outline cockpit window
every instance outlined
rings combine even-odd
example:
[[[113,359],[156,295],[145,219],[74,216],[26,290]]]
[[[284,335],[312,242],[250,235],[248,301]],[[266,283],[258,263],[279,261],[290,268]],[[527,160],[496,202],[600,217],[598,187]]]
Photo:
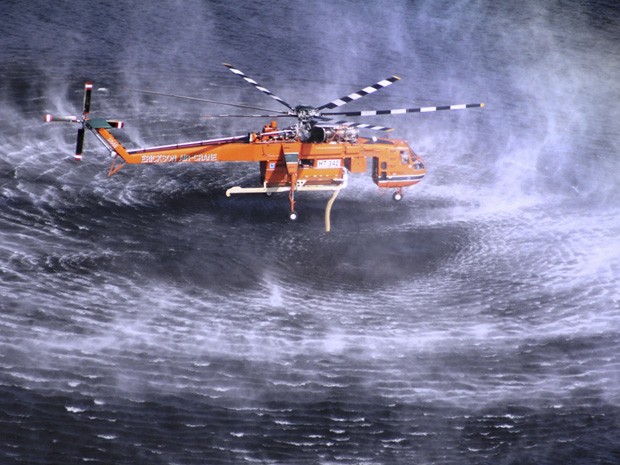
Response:
[[[410,160],[409,155],[405,150],[401,150],[400,152],[401,162],[404,165],[409,164]]]

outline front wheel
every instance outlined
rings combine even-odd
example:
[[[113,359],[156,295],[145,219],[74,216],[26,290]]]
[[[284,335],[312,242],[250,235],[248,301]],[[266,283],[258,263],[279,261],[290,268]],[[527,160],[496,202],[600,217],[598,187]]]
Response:
[[[403,194],[399,192],[395,192],[392,197],[393,197],[393,200],[398,202],[402,200],[403,196]]]
[[[297,220],[298,216],[296,212],[292,211],[294,212],[290,212],[289,217],[290,220],[293,221]]]

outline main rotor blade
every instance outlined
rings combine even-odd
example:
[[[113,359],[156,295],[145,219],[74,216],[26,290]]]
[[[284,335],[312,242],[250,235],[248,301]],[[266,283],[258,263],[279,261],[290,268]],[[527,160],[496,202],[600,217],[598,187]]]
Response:
[[[410,108],[402,109],[378,110],[371,110],[348,112],[330,112],[322,113],[322,115],[360,116],[392,115],[399,114],[426,112],[430,112],[446,110],[458,110],[460,109],[484,107],[485,103],[477,103],[473,104],[466,104],[452,105],[429,107]]]
[[[232,65],[225,63],[223,65],[230,69],[230,71],[239,76],[247,82],[251,84],[259,90],[277,101],[288,108],[294,111],[293,107],[285,101],[271,92],[267,89],[261,86],[254,80],[250,78],[241,71],[237,69]]]
[[[235,104],[224,102],[200,98],[159,92],[139,90],[135,89],[128,89],[131,91],[147,94],[163,96],[171,97],[202,102],[211,103],[228,106],[247,109],[259,110],[264,111],[275,112],[279,113],[283,115],[288,115],[287,112],[251,106],[239,104]]]
[[[338,107],[372,93],[376,92],[376,91],[388,86],[397,81],[401,78],[397,76],[391,76],[390,78],[380,81],[357,92],[352,93],[346,96],[332,101],[317,108],[317,110],[321,110],[325,108],[330,109]]]
[[[334,124],[360,128],[363,129],[367,129],[388,132],[393,131],[393,128],[376,125],[374,125],[363,123],[354,123],[349,121],[343,120],[334,122]]]
[[[239,118],[277,118],[296,117],[295,115],[281,114],[260,114],[262,115],[256,114],[249,115],[229,114],[223,114],[213,115],[207,114],[209,115],[203,115],[203,117],[208,118],[224,118],[228,117]]]

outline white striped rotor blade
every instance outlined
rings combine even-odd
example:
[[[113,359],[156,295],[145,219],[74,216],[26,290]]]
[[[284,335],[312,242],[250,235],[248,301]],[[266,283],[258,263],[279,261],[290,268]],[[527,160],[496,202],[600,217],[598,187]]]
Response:
[[[485,103],[475,103],[473,104],[461,104],[441,106],[399,109],[381,110],[368,110],[348,112],[326,112],[321,114],[324,115],[357,116],[368,116],[389,115],[393,115],[411,113],[421,113],[438,111],[449,110],[457,110],[471,108],[480,108],[484,107]]]
[[[230,71],[239,76],[244,80],[252,85],[257,89],[267,95],[274,99],[291,110],[294,110],[292,106],[285,101],[257,83],[256,81],[246,75],[241,71],[237,69],[232,65],[225,63],[224,64]]]
[[[346,96],[332,101],[317,108],[317,110],[321,110],[325,108],[332,109],[343,105],[350,102],[361,98],[377,91],[392,84],[401,79],[397,76],[391,76],[391,77],[378,82],[359,91],[350,94]]]
[[[281,114],[247,114],[243,115],[239,114],[210,114],[206,115],[203,115],[203,118],[288,118],[295,117],[295,115]]]
[[[393,130],[393,128],[363,123],[354,123],[346,120],[342,120],[334,123],[335,124],[347,126],[352,127],[356,127],[361,129],[365,129],[381,131],[388,132]]]

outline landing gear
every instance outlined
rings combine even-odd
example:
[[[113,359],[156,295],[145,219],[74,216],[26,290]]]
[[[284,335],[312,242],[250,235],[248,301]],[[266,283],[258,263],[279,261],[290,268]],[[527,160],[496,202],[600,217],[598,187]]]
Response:
[[[295,210],[294,188],[295,187],[292,187],[290,193],[289,192],[290,208],[289,218],[292,222],[293,221],[297,220],[298,216]],[[294,186],[294,184],[291,185]]]
[[[395,192],[394,193],[392,197],[394,201],[399,202],[402,200],[403,196],[402,190],[400,189]]]

